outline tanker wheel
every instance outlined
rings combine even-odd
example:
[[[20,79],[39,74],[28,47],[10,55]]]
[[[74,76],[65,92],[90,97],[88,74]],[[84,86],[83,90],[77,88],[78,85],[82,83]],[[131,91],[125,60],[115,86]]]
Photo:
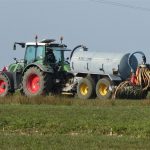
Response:
[[[95,93],[95,89],[94,82],[90,79],[87,77],[88,78],[84,78],[80,80],[77,86],[77,94],[80,99],[87,99],[94,98]]]
[[[32,67],[28,69],[25,73],[23,77],[23,92],[26,96],[30,96],[45,95],[49,93],[52,87],[52,79],[50,74],[48,73],[46,73],[40,70],[40,69],[36,67]]]
[[[97,82],[96,89],[96,94],[99,99],[110,99],[112,96],[112,88],[111,90],[112,82],[107,78],[103,78],[101,79]]]
[[[10,95],[10,87],[8,79],[2,74],[0,76],[0,97],[3,97],[8,95],[9,93]]]

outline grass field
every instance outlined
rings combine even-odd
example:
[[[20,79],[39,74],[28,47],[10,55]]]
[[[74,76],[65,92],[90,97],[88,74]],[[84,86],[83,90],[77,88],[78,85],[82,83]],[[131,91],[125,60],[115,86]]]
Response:
[[[18,96],[14,97],[0,98],[0,149],[5,150],[10,149],[15,150],[33,149],[38,150],[45,149],[60,150],[73,149],[77,150],[82,149],[90,149],[94,150],[99,149],[150,149],[150,100],[109,100],[105,101],[95,100],[86,100],[68,99],[61,97],[38,97],[29,99],[29,98]]]

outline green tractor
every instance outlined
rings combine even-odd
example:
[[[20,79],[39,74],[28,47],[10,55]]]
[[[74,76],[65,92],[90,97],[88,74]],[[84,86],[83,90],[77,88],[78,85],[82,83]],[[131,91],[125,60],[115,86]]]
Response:
[[[35,42],[25,43],[21,43],[15,42],[14,45],[14,50],[16,49],[16,45],[20,45],[23,48],[25,48],[25,55],[23,60],[19,60],[19,62],[15,57],[15,63],[9,65],[8,70],[4,69],[4,70],[0,72],[0,96],[5,96],[11,94],[13,94],[16,90],[20,90],[21,93],[27,96],[46,95],[50,93],[56,94],[60,93],[67,94],[73,94],[74,92],[74,88],[75,84],[74,80],[74,76],[70,71],[70,67],[69,63],[65,57],[65,53],[66,51],[70,51],[65,44],[62,44],[62,40],[61,38],[61,43],[55,43],[55,40],[51,39],[47,39],[39,42],[37,42],[37,36],[35,40]]]

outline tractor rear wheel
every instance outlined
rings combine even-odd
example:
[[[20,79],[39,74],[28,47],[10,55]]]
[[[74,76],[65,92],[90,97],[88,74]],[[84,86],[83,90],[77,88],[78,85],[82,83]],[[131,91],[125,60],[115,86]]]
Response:
[[[40,70],[40,69],[36,67],[32,67],[28,69],[25,73],[23,77],[23,92],[26,96],[30,96],[45,95],[49,93],[51,89],[53,84],[52,83],[52,76],[48,73],[46,73]]]
[[[88,78],[84,78],[79,81],[77,88],[77,94],[80,99],[89,99],[94,97],[95,93],[95,87],[93,81],[87,77]]]
[[[10,87],[9,82],[6,76],[2,74],[0,74],[0,97],[2,97],[7,96],[10,92]]]
[[[112,96],[112,82],[107,78],[103,78],[101,79],[97,82],[96,89],[96,94],[99,99],[110,99]]]

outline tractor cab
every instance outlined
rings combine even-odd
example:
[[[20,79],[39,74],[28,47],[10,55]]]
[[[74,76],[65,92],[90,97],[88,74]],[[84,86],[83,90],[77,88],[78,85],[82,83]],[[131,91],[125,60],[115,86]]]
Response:
[[[15,43],[14,45],[14,49],[16,49],[16,44],[22,45],[21,46],[22,48],[26,48],[24,59],[24,67],[25,67],[31,64],[35,63],[43,66],[50,67],[51,67],[56,70],[66,71],[70,71],[70,67],[69,64],[65,58],[65,51],[72,51],[68,49],[67,50],[67,46],[63,44],[59,44],[54,42],[56,40],[50,39],[43,40],[39,42],[38,43],[36,38],[36,41],[36,42],[19,43]]]
[[[48,46],[46,46],[45,57],[45,64],[50,64],[50,65],[60,69],[57,70],[62,71],[68,71],[66,72],[70,71],[70,67],[69,63],[65,57],[65,52],[70,51],[72,50],[67,49],[67,46],[66,45],[58,44],[52,44]]]

